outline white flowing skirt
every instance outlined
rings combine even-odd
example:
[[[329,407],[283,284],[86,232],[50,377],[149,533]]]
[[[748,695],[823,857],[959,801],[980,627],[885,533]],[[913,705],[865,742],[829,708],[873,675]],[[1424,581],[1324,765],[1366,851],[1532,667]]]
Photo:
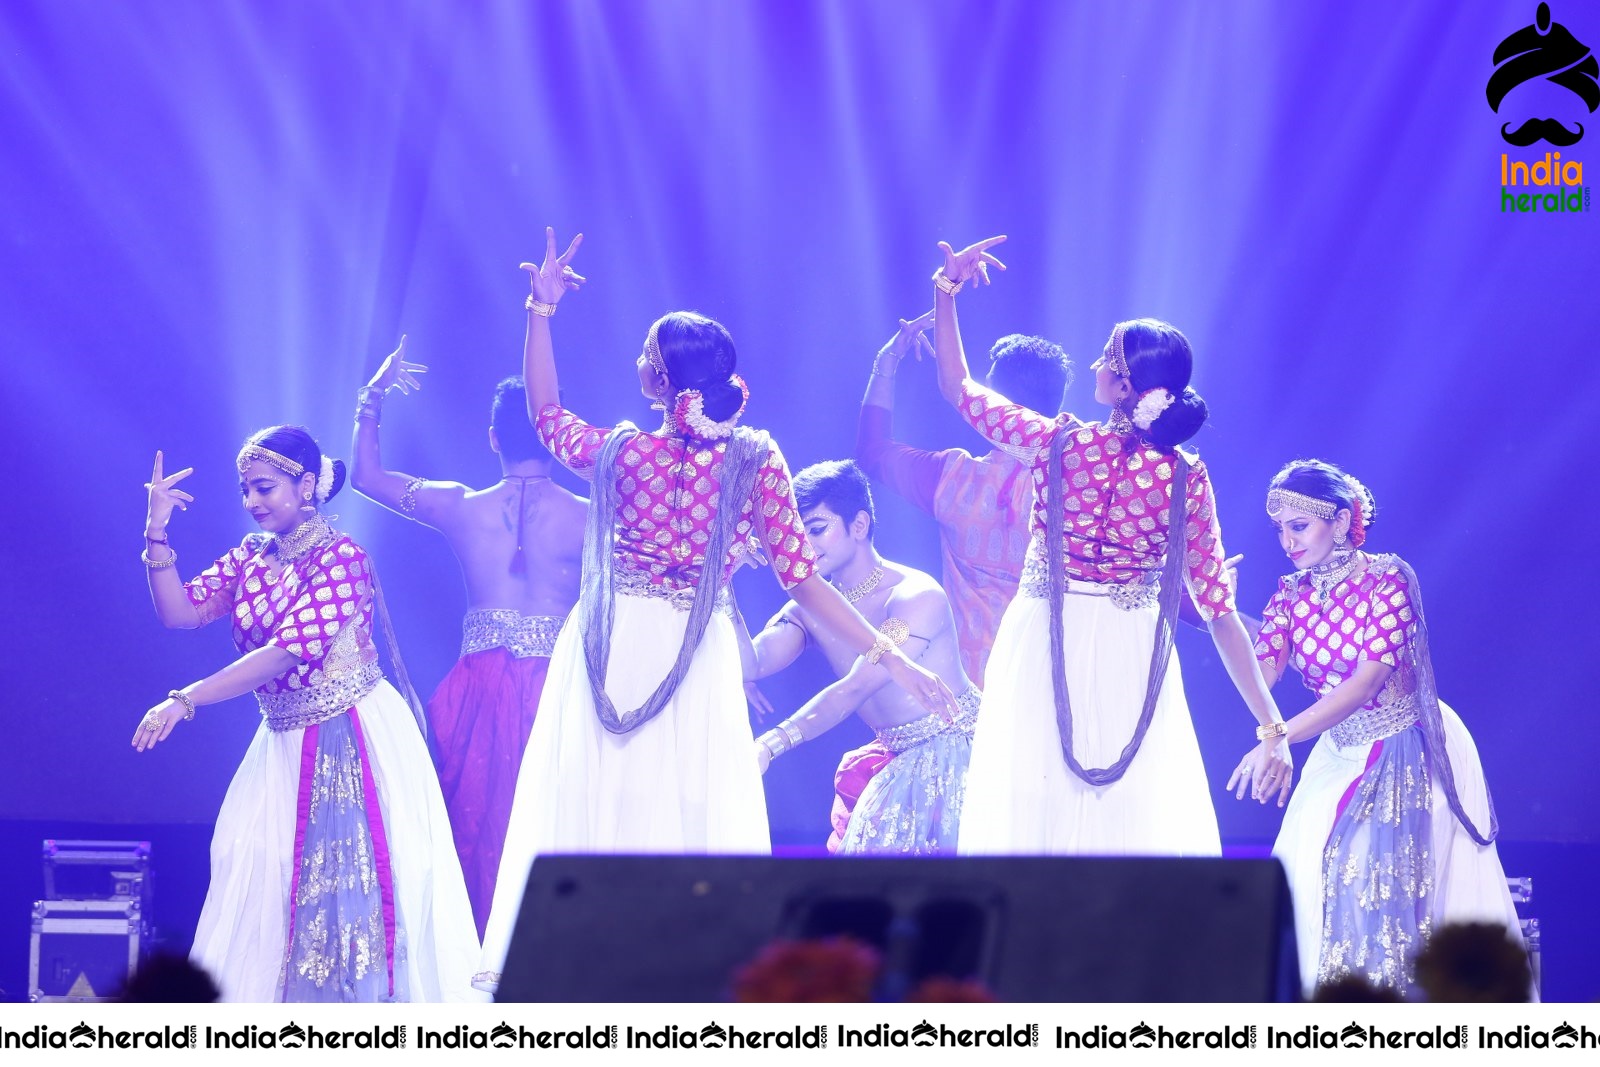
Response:
[[[986,670],[987,683],[973,743],[958,850],[962,854],[1220,855],[1220,838],[1204,766],[1186,701],[1176,650],[1172,654],[1145,741],[1120,781],[1102,786],[1089,786],[1070,771],[1063,758],[1052,690],[1048,603],[1045,599],[1019,594],[1003,616]],[[1155,606],[1123,611],[1104,596],[1064,595],[1065,672],[1073,715],[1073,752],[1084,768],[1103,768],[1115,762],[1132,736],[1142,707],[1158,616]]]
[[[302,760],[303,730],[273,732],[263,722],[230,784],[217,819],[211,846],[211,877],[190,956],[213,976],[228,1002],[276,1001],[286,952]],[[386,680],[355,705],[377,794],[392,867],[395,917],[403,938],[404,987],[416,1001],[482,1001],[470,984],[478,951],[476,929],[436,774],[424,740],[408,705]]]
[[[1285,868],[1292,895],[1303,983],[1308,994],[1315,990],[1323,922],[1323,853],[1343,795],[1364,773],[1373,743],[1341,747],[1325,731],[1312,749],[1292,794],[1273,851]],[[1479,847],[1451,812],[1442,789],[1435,787],[1432,798],[1432,854],[1434,858],[1432,929],[1451,922],[1491,922],[1505,924],[1513,937],[1520,939],[1520,927],[1495,844]],[[1457,713],[1441,702],[1446,745],[1462,806],[1481,833],[1489,829],[1488,791],[1475,743]]]
[[[729,616],[714,612],[689,669],[673,697],[657,717],[627,734],[610,734],[596,714],[576,610],[561,630],[519,774],[477,981],[481,989],[496,986],[521,905],[532,860],[539,854],[604,853],[771,853],[769,824],[744,693],[737,640]],[[617,594],[606,692],[620,713],[639,707],[669,673],[681,646],[688,616],[665,599]]]

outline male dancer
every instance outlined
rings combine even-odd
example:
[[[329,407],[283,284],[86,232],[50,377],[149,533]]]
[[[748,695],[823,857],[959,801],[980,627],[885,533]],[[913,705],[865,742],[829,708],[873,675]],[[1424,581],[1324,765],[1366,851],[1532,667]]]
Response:
[[[851,812],[837,851],[848,854],[954,854],[971,740],[980,695],[962,668],[950,602],[930,575],[880,557],[873,542],[875,517],[869,484],[863,472],[851,461],[814,464],[798,473],[793,483],[805,530],[817,555],[816,570],[834,584],[871,624],[900,641],[909,655],[940,676],[958,696],[960,712],[952,723],[931,715],[890,682],[887,672],[846,649],[793,602],[785,606],[746,648],[748,678],[765,677],[789,665],[813,642],[841,678],[757,741],[756,754],[763,771],[773,758],[829,729],[853,712],[874,729],[887,757]]]
[[[931,452],[910,447],[892,438],[895,373],[912,346],[929,347],[924,332],[932,323],[932,312],[909,322],[902,319],[897,334],[877,353],[859,415],[856,457],[866,472],[935,518],[940,528],[943,585],[949,596],[959,635],[962,662],[968,676],[982,687],[984,668],[1001,618],[1017,590],[1029,538],[1033,488],[1029,466],[998,447],[976,457],[961,447]],[[1013,334],[1000,338],[991,349],[986,383],[1012,400],[1050,416],[1060,411],[1072,376],[1071,360],[1060,346],[1041,337]]]
[[[488,919],[516,781],[559,628],[578,598],[586,501],[551,481],[552,457],[540,444],[527,417],[524,384],[519,377],[500,381],[493,398],[488,446],[499,456],[502,479],[480,491],[456,482],[434,481],[385,469],[381,458],[379,428],[383,396],[392,387],[408,394],[427,367],[404,360],[404,339],[358,396],[351,481],[357,491],[389,509],[442,532],[460,564],[468,595],[461,656],[428,702],[435,761],[480,938]]]

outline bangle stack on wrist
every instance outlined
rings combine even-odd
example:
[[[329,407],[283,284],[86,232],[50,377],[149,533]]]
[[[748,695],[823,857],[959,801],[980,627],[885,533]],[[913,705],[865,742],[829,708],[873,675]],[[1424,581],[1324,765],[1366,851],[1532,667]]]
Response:
[[[933,281],[937,289],[941,292],[952,297],[960,291],[965,282],[956,282],[947,278],[942,267],[933,274]]]
[[[798,726],[792,719],[786,719],[775,728],[764,732],[757,740],[766,747],[773,760],[803,743],[805,739]]]
[[[882,368],[886,362],[897,367],[894,357],[891,357],[886,361],[882,353],[879,353],[874,359],[871,372],[872,376],[878,377],[887,380],[892,380],[895,376],[895,370],[885,372]]]
[[[539,302],[531,293],[525,300],[525,308],[535,315],[548,318],[554,316],[556,309],[556,304]]]
[[[358,393],[358,402],[354,417],[358,421],[363,418],[369,418],[375,423],[381,422],[382,402],[385,394],[385,390],[369,385],[361,388]]]
[[[1259,725],[1256,729],[1256,737],[1260,740],[1266,740],[1285,736],[1287,732],[1287,723],[1281,720]]]

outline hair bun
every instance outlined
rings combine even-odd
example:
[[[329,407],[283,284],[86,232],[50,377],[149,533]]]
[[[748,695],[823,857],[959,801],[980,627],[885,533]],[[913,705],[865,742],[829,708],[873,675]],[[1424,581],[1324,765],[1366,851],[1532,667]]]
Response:
[[[1174,402],[1153,421],[1148,432],[1149,439],[1158,446],[1169,449],[1189,440],[1202,428],[1208,417],[1208,409],[1203,399],[1193,388],[1187,387],[1174,396]]]
[[[347,465],[341,459],[333,459],[331,463],[333,474],[332,485],[325,500],[330,500],[336,496],[346,481]]]

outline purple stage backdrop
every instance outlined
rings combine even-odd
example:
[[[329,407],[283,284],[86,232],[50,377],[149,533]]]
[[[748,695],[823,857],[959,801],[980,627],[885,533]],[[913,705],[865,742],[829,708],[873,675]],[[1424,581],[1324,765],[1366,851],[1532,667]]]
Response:
[[[487,485],[498,476],[485,437],[492,384],[518,367],[526,283],[517,262],[540,254],[544,225],[587,236],[576,265],[592,283],[564,302],[553,327],[569,405],[597,422],[646,417],[632,370],[648,322],[668,308],[697,308],[731,327],[753,392],[749,419],[774,431],[794,466],[848,454],[872,354],[902,317],[930,307],[936,243],[1006,233],[1007,273],[961,302],[973,354],[1002,332],[1038,332],[1063,343],[1079,362],[1072,404],[1094,418],[1088,369],[1114,321],[1147,314],[1176,322],[1194,342],[1212,421],[1195,443],[1212,467],[1228,549],[1245,552],[1241,603],[1257,612],[1286,565],[1261,510],[1266,479],[1287,459],[1314,454],[1346,465],[1374,488],[1383,511],[1370,546],[1403,554],[1423,576],[1441,690],[1474,730],[1509,842],[1600,841],[1592,700],[1597,567],[1583,549],[1600,518],[1586,456],[1600,422],[1595,359],[1600,222],[1587,190],[1600,176],[1600,128],[1560,152],[1585,172],[1552,213],[1502,198],[1501,159],[1540,161],[1553,146],[1509,147],[1500,128],[1533,114],[1596,125],[1577,96],[1538,80],[1516,88],[1495,113],[1485,97],[1496,43],[1534,19],[1534,3],[1141,3],[335,0],[325,3],[9,0],[0,11],[0,322],[9,515],[1,524],[10,648],[4,659],[0,818],[135,823],[210,822],[259,716],[248,699],[208,708],[150,755],[134,755],[128,740],[147,706],[232,657],[224,629],[168,634],[153,619],[137,553],[152,454],[193,467],[196,505],[171,528],[184,573],[193,573],[253,528],[239,506],[232,457],[244,434],[269,422],[302,421],[345,458],[355,392],[402,333],[431,372],[420,395],[390,398],[383,427],[388,461],[405,471]],[[429,690],[454,658],[464,597],[444,542],[345,490],[332,509],[378,560],[413,677]],[[1179,652],[1227,841],[1269,841],[1279,813],[1223,796],[1220,783],[1251,742],[1250,721],[1203,634],[1186,631]],[[866,735],[854,722],[777,764],[766,780],[778,843],[818,846],[826,835],[832,763]],[[901,373],[897,428],[923,446],[980,445],[936,395],[929,366]],[[881,546],[890,556],[937,571],[935,532],[906,505],[880,494]],[[1581,40],[1600,44],[1600,8],[1557,0],[1553,16]],[[789,711],[827,677],[815,661],[766,690]],[[746,614],[765,619],[781,596],[769,575],[741,573]],[[1286,709],[1305,702],[1291,682],[1279,689]]]

